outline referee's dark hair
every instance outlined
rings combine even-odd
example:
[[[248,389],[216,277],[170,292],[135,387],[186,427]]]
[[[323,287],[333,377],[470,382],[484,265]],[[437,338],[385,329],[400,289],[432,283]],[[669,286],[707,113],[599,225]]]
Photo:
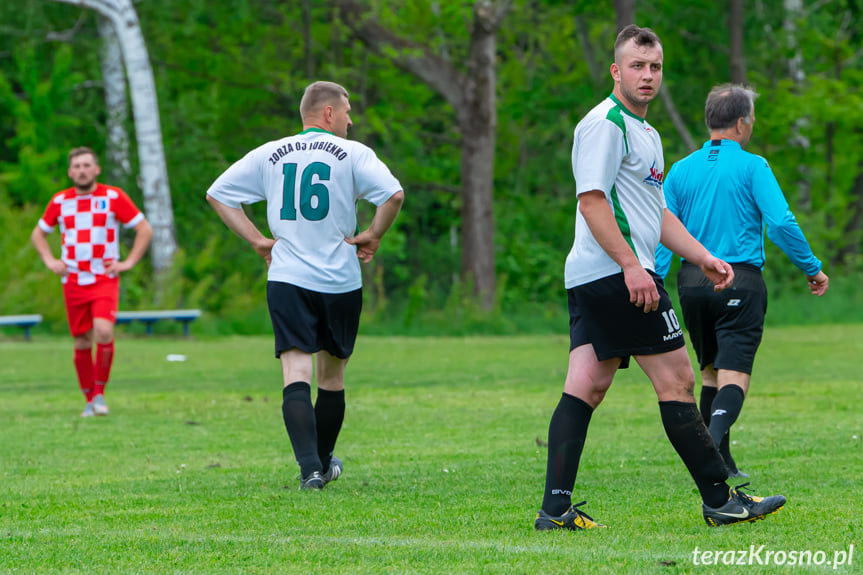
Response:
[[[721,131],[735,126],[739,118],[743,118],[746,124],[751,122],[754,109],[754,102],[758,95],[753,89],[737,84],[723,84],[713,88],[708,95],[705,106],[705,121],[709,131]]]

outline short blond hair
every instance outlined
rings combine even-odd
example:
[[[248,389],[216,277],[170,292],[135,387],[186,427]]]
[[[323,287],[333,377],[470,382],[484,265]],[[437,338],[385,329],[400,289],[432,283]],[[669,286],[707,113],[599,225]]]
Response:
[[[72,160],[76,157],[81,155],[90,154],[93,158],[96,165],[99,165],[99,160],[97,155],[91,148],[82,146],[74,148],[69,152],[68,157],[68,163],[71,167]]]
[[[318,112],[323,106],[330,105],[336,106],[341,103],[342,97],[349,98],[349,94],[345,88],[338,84],[326,81],[318,81],[311,84],[306,88],[300,104],[300,112],[301,116],[304,121],[311,116]]]

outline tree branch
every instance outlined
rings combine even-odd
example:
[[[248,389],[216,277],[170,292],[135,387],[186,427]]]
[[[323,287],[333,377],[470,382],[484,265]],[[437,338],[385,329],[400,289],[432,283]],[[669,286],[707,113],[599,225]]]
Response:
[[[403,70],[413,74],[442,95],[455,110],[462,109],[464,99],[463,88],[465,81],[464,75],[457,70],[447,61],[441,57],[431,53],[428,48],[409,41],[383,27],[374,16],[355,0],[334,0],[344,15],[343,21],[361,42],[377,53],[382,54],[395,51],[391,57],[394,64]]]
[[[679,135],[691,152],[697,149],[697,145],[691,134],[690,134],[685,122],[682,119],[675,105],[669,90],[664,83],[660,89],[660,96],[666,111]]]

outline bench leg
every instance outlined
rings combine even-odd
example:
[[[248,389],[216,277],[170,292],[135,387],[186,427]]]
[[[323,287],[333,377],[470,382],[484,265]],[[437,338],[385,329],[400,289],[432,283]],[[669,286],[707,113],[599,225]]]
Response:
[[[30,331],[30,327],[28,326],[24,326],[25,340],[27,341],[31,341]]]

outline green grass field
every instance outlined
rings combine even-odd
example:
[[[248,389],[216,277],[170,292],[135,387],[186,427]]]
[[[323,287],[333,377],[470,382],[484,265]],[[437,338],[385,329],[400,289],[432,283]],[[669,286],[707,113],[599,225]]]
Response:
[[[69,338],[38,337],[29,343],[8,336],[0,342],[0,573],[722,573],[863,572],[861,505],[863,498],[863,418],[861,414],[863,325],[769,328],[755,367],[752,390],[733,434],[735,456],[759,494],[786,494],[788,506],[765,521],[716,529],[705,526],[693,483],[665,437],[652,387],[638,368],[622,371],[593,419],[574,497],[589,500],[585,510],[610,529],[587,532],[535,533],[532,522],[543,493],[547,424],[562,390],[568,347],[567,337],[435,338],[361,338],[348,369],[347,416],[336,452],[345,462],[345,475],[322,492],[297,492],[297,469],[281,419],[281,378],[269,337],[202,339],[120,337],[108,397],[112,413],[106,418],[82,420]],[[807,552],[823,566],[777,566],[778,553]],[[753,546],[763,548],[746,567],[721,564]],[[722,552],[720,565],[706,565],[696,550]],[[854,555],[836,570],[832,562],[854,545]],[[187,362],[166,362],[167,354],[186,354]]]

